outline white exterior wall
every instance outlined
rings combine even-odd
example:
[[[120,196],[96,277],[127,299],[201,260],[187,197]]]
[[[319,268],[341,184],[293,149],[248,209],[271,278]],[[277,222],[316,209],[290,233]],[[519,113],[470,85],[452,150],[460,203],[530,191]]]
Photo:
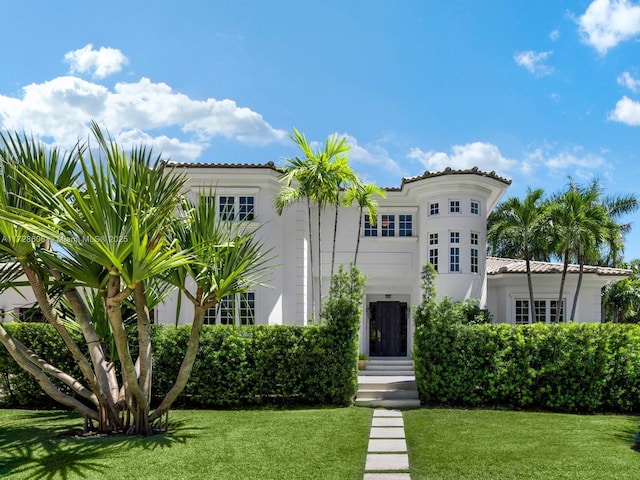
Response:
[[[489,279],[489,300],[487,307],[493,316],[496,323],[515,323],[515,299],[522,299],[528,300],[529,296],[526,274],[511,274],[491,275]],[[585,273],[579,294],[575,317],[575,322],[586,323],[599,323],[601,319],[601,289],[606,283],[620,279],[600,276]],[[560,287],[561,274],[533,274],[532,277],[535,300],[549,299],[557,301]],[[566,280],[563,292],[563,298],[565,302],[565,319],[569,321],[579,274],[568,274]]]

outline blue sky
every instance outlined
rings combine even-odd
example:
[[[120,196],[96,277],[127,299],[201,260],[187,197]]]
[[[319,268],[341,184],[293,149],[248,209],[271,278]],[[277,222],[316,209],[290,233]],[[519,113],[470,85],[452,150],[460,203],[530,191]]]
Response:
[[[94,118],[124,145],[143,141],[177,161],[244,163],[283,162],[298,152],[287,136],[294,125],[312,141],[322,141],[332,133],[347,136],[352,147],[350,158],[354,170],[381,186],[399,186],[401,178],[444,169],[479,167],[514,180],[506,196],[522,196],[528,187],[542,187],[550,194],[564,188],[570,175],[581,184],[598,177],[606,193],[640,193],[640,3],[625,0],[565,1],[550,0],[434,1],[407,0],[243,1],[75,1],[24,0],[3,2],[0,35],[0,128],[34,133],[47,141],[69,146],[88,134],[85,126]],[[627,240],[626,259],[640,258],[640,213],[626,219],[635,225]]]

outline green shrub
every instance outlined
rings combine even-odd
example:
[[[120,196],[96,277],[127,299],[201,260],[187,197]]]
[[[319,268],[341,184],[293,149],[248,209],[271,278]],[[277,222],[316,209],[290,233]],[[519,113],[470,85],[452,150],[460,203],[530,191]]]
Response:
[[[424,403],[464,406],[500,406],[570,412],[640,412],[640,326],[605,324],[577,324],[512,326],[504,324],[484,325],[467,325],[456,322],[448,323],[442,317],[432,318],[424,318],[427,310],[420,307],[416,315],[424,315],[415,333],[414,353],[418,386]]]

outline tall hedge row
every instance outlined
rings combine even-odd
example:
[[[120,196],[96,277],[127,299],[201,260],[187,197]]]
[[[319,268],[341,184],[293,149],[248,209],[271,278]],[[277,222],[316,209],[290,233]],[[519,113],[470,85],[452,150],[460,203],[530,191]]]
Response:
[[[353,351],[354,337],[344,336],[345,330],[334,325],[308,326],[257,326],[249,327],[205,326],[202,335],[201,344],[190,380],[177,404],[199,407],[235,407],[273,403],[284,404],[346,405],[351,403],[356,392],[357,351]],[[175,379],[186,347],[190,326],[178,327],[155,325],[153,331],[154,395],[158,401],[168,390]],[[17,366],[6,350],[0,347],[0,405],[41,408],[55,405],[30,376]],[[57,335],[48,324],[15,323],[4,325],[10,333],[58,367],[80,378],[80,372]]]
[[[502,406],[527,409],[540,409],[568,412],[640,412],[640,325],[577,324],[514,326],[503,324],[471,325],[439,318],[420,318],[428,309],[420,308],[417,315],[419,324],[416,330],[414,351],[417,382],[424,403],[463,406]]]

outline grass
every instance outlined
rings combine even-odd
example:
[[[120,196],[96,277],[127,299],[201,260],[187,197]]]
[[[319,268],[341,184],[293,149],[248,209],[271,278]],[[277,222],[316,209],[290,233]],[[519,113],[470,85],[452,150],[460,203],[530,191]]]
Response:
[[[77,438],[66,435],[70,430],[80,428],[82,424],[75,415],[64,412],[0,410],[0,477],[4,480],[35,479],[97,479],[160,480],[164,479],[269,480],[297,479],[302,480],[362,480],[371,416],[371,409],[354,408],[328,409],[213,411],[174,411],[170,416],[176,427],[169,433],[146,438]]]
[[[616,480],[637,479],[640,468],[640,453],[631,450],[639,419],[635,417],[610,415],[580,416],[576,415],[503,411],[436,409],[405,411],[404,418],[412,480],[437,479],[457,480],[546,479]]]

